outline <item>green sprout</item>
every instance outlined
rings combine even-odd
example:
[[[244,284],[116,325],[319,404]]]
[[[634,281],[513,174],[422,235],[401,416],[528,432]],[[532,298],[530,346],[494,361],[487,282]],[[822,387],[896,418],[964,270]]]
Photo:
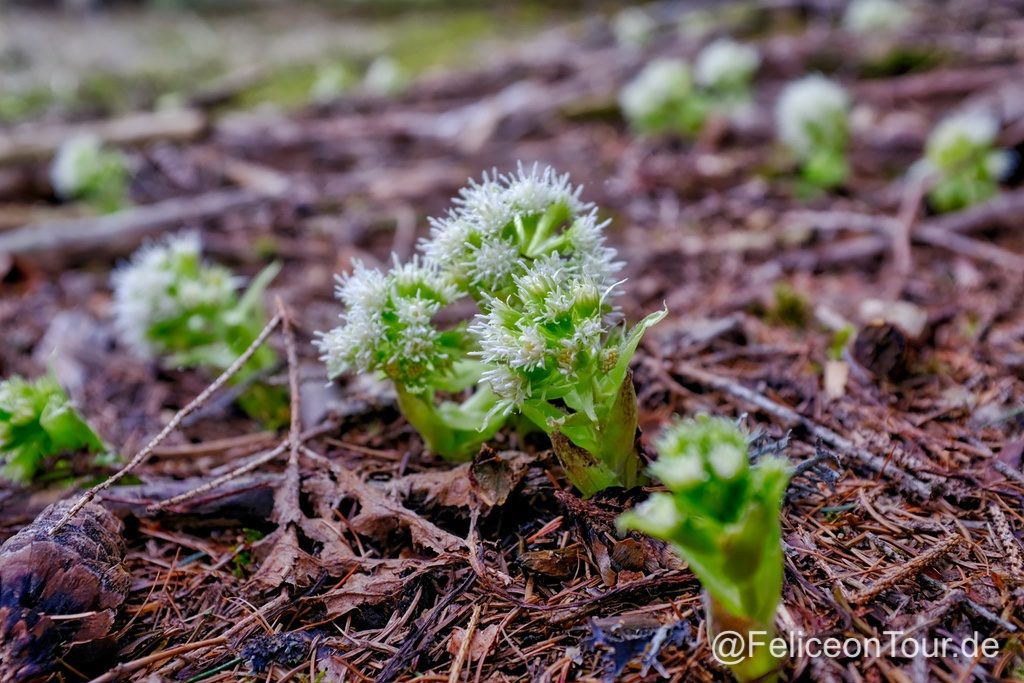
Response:
[[[51,185],[58,196],[66,200],[82,200],[104,214],[118,211],[129,203],[127,186],[130,178],[127,160],[120,151],[103,147],[99,139],[94,136],[83,135],[71,138],[62,143],[53,160],[50,170]]]
[[[134,254],[129,262],[115,271],[112,277],[115,325],[119,338],[141,358],[161,358],[165,367],[209,367],[219,371],[227,369],[257,338],[265,324],[262,294],[280,268],[276,263],[265,268],[250,284],[243,294],[238,293],[242,281],[225,268],[202,260],[200,237],[195,233],[182,233],[143,247]],[[282,392],[255,383],[256,379],[276,366],[279,360],[273,350],[265,346],[259,348],[233,380],[237,384],[251,385],[239,395],[240,406],[251,416],[272,425],[280,424],[288,410]]]
[[[26,485],[34,479],[48,458],[61,455],[82,452],[101,454],[108,449],[77,411],[64,391],[52,375],[47,375],[31,382],[16,375],[0,383],[0,460],[3,464],[3,478]]]
[[[813,188],[828,189],[843,185],[849,172],[847,158],[849,96],[841,86],[819,74],[813,74],[787,85],[780,96],[776,108],[776,120],[779,139],[800,162],[803,179]]]
[[[609,486],[632,486],[642,481],[635,445],[636,401],[628,366],[644,331],[663,317],[663,311],[651,315],[627,333],[612,302],[618,291],[613,276],[621,266],[612,250],[604,245],[604,223],[598,221],[594,205],[582,202],[567,176],[536,167],[506,176],[487,176],[463,189],[448,216],[432,221],[431,237],[420,245],[421,254],[405,265],[396,262],[387,274],[356,263],[352,273],[340,279],[338,295],[345,305],[342,325],[320,336],[318,343],[331,378],[350,372],[383,374],[395,384],[401,411],[422,436],[428,449],[452,461],[468,459],[516,413],[549,434],[570,481],[587,496]],[[463,320],[442,330],[435,321],[441,309],[466,298],[477,305],[474,322]]]
[[[785,460],[767,455],[751,467],[746,436],[732,421],[699,415],[696,419],[674,422],[655,443],[660,456],[650,467],[650,473],[664,483],[670,491],[652,494],[645,502],[619,517],[620,530],[633,529],[668,542],[686,562],[703,585],[709,637],[729,630],[743,636],[750,656],[730,666],[739,682],[773,680],[779,664],[767,646],[774,633],[774,616],[781,597],[783,574],[780,510],[791,472]],[[754,633],[766,636],[755,640],[751,638]]]
[[[974,111],[952,115],[938,124],[929,136],[924,158],[912,172],[932,177],[933,183],[928,194],[929,201],[938,212],[945,212],[959,210],[991,198],[998,190],[998,182],[1008,169],[1012,158],[1008,152],[996,149],[995,144],[999,129],[998,121],[988,113]]]

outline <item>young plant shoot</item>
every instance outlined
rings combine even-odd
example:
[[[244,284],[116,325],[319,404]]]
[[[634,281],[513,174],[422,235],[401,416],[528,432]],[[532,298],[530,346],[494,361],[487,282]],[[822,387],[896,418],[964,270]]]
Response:
[[[447,216],[432,221],[431,237],[420,245],[421,255],[406,265],[396,263],[387,274],[357,264],[352,274],[341,279],[338,294],[346,307],[341,326],[321,336],[319,344],[331,378],[347,372],[380,372],[395,383],[402,411],[433,451],[453,461],[468,458],[503,425],[509,415],[519,413],[549,434],[570,480],[587,496],[612,485],[633,486],[641,479],[635,447],[636,401],[627,367],[644,330],[665,315],[654,313],[627,334],[619,324],[611,301],[617,291],[613,276],[621,266],[607,246],[593,205],[579,200],[580,190],[549,168],[534,168],[505,176],[485,176],[462,191]],[[464,297],[474,301],[479,311],[471,325],[464,320],[442,331],[433,321],[440,309]]]
[[[1011,153],[994,147],[999,128],[998,121],[989,114],[981,112],[966,112],[949,116],[935,127],[928,139],[924,158],[913,172],[931,176],[932,184],[927,197],[938,212],[956,211],[989,199],[998,192],[998,182],[1012,163]]]
[[[841,86],[819,74],[813,74],[787,85],[780,96],[776,108],[776,122],[779,139],[800,162],[803,179],[814,188],[829,189],[842,185],[848,174],[847,152],[849,96]]]
[[[119,150],[104,148],[97,137],[86,135],[69,138],[60,146],[50,168],[50,180],[55,193],[64,200],[81,200],[103,213],[111,213],[119,210],[129,203],[127,189],[129,174],[127,160]]]
[[[221,371],[229,367],[258,336],[265,324],[262,294],[279,269],[278,263],[268,266],[252,282],[244,293],[239,295],[241,281],[225,267],[205,262],[202,258],[200,238],[197,233],[182,233],[143,247],[134,254],[129,262],[115,271],[112,277],[115,326],[120,339],[141,358],[161,358],[165,367],[208,367]],[[288,405],[281,392],[255,383],[238,397],[242,408],[253,417],[272,425],[279,424]],[[268,347],[262,346],[233,380],[237,383],[248,382],[277,364],[276,354]]]
[[[3,464],[3,478],[22,484],[28,484],[33,480],[48,458],[61,455],[82,452],[101,454],[106,451],[105,445],[79,414],[53,376],[47,374],[33,382],[14,376],[0,383],[0,460]]]
[[[781,598],[783,574],[780,511],[791,470],[781,457],[763,457],[755,466],[749,464],[747,438],[732,421],[700,415],[695,419],[674,422],[657,440],[659,459],[650,466],[650,473],[668,487],[668,493],[654,493],[643,503],[618,518],[621,530],[633,529],[668,542],[688,564],[703,586],[709,637],[712,641],[717,633],[732,631],[748,637],[756,631],[767,635],[758,641],[745,643],[749,657],[730,666],[739,682],[772,680],[779,664],[766,645],[774,632],[774,615]]]

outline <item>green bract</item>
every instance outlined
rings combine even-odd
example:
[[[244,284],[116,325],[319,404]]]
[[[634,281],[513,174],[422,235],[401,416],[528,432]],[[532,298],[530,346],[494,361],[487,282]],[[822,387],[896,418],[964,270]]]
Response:
[[[48,375],[31,382],[16,376],[0,382],[0,459],[4,464],[3,477],[22,484],[30,483],[47,457],[78,452],[101,453],[106,450],[104,444],[78,413],[63,390],[52,376]]]
[[[928,139],[924,158],[916,170],[931,175],[934,182],[927,197],[937,211],[944,212],[962,209],[990,198],[998,191],[998,181],[1006,169],[1010,158],[1007,152],[996,149],[995,143],[999,128],[998,120],[983,112],[966,112],[948,117],[937,125]]]
[[[787,85],[780,96],[776,108],[776,121],[779,138],[800,162],[804,179],[813,187],[827,189],[841,185],[848,174],[847,152],[849,96],[841,86],[819,74],[813,74]]]
[[[764,457],[754,466],[749,465],[747,439],[734,423],[724,419],[702,416],[672,424],[657,441],[659,457],[649,470],[668,487],[669,493],[654,493],[643,504],[619,517],[620,529],[634,529],[669,542],[686,561],[705,589],[709,634],[732,630],[744,634],[756,631],[772,634],[775,611],[781,598],[783,567],[781,544],[780,509],[791,472],[782,458]],[[765,645],[753,648],[751,657],[730,667],[740,681],[766,680],[779,665]]]
[[[635,448],[636,400],[627,366],[644,331],[664,314],[656,313],[628,333],[616,320],[614,274],[620,267],[613,250],[604,245],[603,229],[594,206],[579,200],[579,190],[551,169],[534,168],[506,176],[487,176],[461,191],[450,214],[432,221],[431,237],[419,245],[421,255],[384,273],[356,263],[352,273],[340,279],[338,295],[345,305],[341,326],[322,335],[318,343],[331,378],[347,372],[380,372],[396,384],[400,408],[433,451],[449,459],[467,459],[503,425],[509,415],[518,412],[550,435],[570,479],[586,496],[611,485],[634,486],[640,479]],[[441,330],[434,318],[444,306],[468,297],[479,308],[472,325],[464,320]]]
[[[123,154],[115,149],[104,148],[99,139],[93,136],[84,135],[67,139],[59,148],[50,168],[51,185],[58,196],[64,199],[85,201],[104,213],[114,212],[128,204],[127,187],[129,179],[128,164]]]
[[[209,367],[223,371],[253,343],[266,323],[261,296],[279,269],[277,264],[269,265],[256,277],[243,294],[239,294],[240,280],[224,267],[203,261],[199,236],[195,233],[183,233],[143,247],[134,254],[129,262],[115,271],[112,277],[115,325],[119,338],[143,358],[160,358],[166,367]],[[276,423],[281,417],[281,401],[263,388],[255,386],[240,397],[242,407],[254,417]],[[265,346],[257,350],[234,381],[242,382],[275,366],[278,361],[273,351]]]

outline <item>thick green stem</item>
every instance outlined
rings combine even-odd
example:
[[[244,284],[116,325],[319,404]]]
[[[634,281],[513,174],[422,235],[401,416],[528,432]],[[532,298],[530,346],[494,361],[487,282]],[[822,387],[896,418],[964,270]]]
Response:
[[[427,448],[447,460],[455,462],[467,461],[479,450],[480,446],[494,435],[504,422],[505,416],[492,412],[496,398],[488,388],[482,387],[469,399],[460,405],[448,402],[436,406],[432,392],[420,394],[410,392],[401,385],[396,384],[399,407],[403,415],[422,437]]]
[[[770,642],[777,636],[773,624],[758,623],[752,619],[732,613],[705,591],[704,599],[707,622],[708,638],[712,645],[713,656],[728,667],[739,683],[772,683],[777,681],[782,662],[772,654]]]

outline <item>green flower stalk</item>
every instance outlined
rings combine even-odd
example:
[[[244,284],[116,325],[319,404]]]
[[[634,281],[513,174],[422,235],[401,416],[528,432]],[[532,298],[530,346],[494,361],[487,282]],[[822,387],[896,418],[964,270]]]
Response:
[[[847,160],[849,96],[841,86],[819,74],[814,74],[787,85],[780,96],[775,110],[778,137],[800,162],[803,179],[814,188],[831,189],[845,182],[849,169]]]
[[[114,321],[119,338],[141,358],[161,358],[164,367],[208,367],[221,371],[229,367],[257,338],[265,324],[262,294],[279,269],[278,263],[268,266],[252,282],[244,293],[238,294],[242,281],[224,267],[203,261],[198,233],[182,233],[142,247],[134,254],[129,262],[115,271],[112,277]],[[253,417],[273,425],[280,424],[287,410],[283,392],[253,383],[239,398],[241,407]],[[234,378],[235,383],[249,382],[277,365],[278,360],[272,349],[263,345]]]
[[[16,376],[0,382],[0,460],[3,464],[3,478],[26,485],[32,481],[48,458],[65,454],[83,452],[102,454],[108,449],[77,411],[63,390],[52,375],[46,375],[32,382]]]
[[[750,656],[730,666],[739,682],[773,680],[780,663],[772,656],[767,643],[774,636],[774,615],[781,598],[783,574],[780,510],[790,475],[789,465],[781,458],[765,457],[751,467],[745,435],[729,420],[699,415],[696,419],[675,422],[657,440],[659,459],[651,465],[650,472],[668,487],[669,493],[654,493],[643,503],[619,517],[620,530],[633,529],[668,542],[688,564],[704,588],[709,638],[713,641],[716,634],[730,630],[743,635]]]
[[[396,262],[388,274],[356,264],[352,273],[340,279],[338,295],[346,307],[340,327],[321,335],[318,344],[332,378],[348,372],[381,373],[395,384],[401,411],[421,435],[430,450],[452,460],[466,460],[514,414],[520,413],[550,435],[570,479],[586,496],[612,485],[632,486],[642,480],[635,445],[636,399],[627,367],[644,331],[665,314],[655,313],[627,334],[610,302],[616,294],[615,274],[620,268],[613,250],[604,245],[603,228],[593,205],[579,200],[580,189],[571,185],[567,176],[536,167],[506,176],[489,175],[463,189],[447,216],[432,221],[430,238],[419,245],[421,254],[405,265]],[[463,320],[444,330],[434,321],[441,309],[464,298],[474,301],[479,311],[471,325]]]
[[[991,198],[998,190],[998,183],[1013,161],[1009,152],[996,149],[995,144],[999,129],[998,120],[986,113],[974,111],[952,115],[938,124],[929,136],[924,159],[916,165],[912,172],[932,177],[934,183],[928,193],[928,200],[937,211],[944,212],[959,210]]]
[[[68,139],[60,146],[50,168],[51,185],[58,196],[66,200],[80,200],[89,204],[102,213],[111,213],[119,210],[129,203],[127,188],[130,177],[127,160],[123,154],[115,149],[104,148],[95,136],[83,135]]]

